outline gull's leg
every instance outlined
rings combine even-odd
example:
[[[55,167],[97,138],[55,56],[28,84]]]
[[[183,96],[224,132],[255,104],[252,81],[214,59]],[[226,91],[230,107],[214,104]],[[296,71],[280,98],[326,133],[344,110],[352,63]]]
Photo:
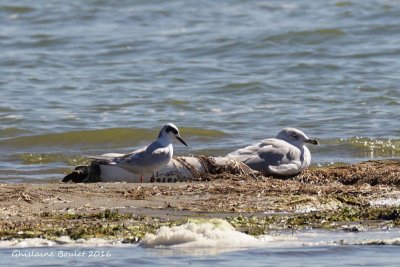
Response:
[[[144,180],[143,174],[141,174],[140,179],[140,183],[143,183],[143,178]]]

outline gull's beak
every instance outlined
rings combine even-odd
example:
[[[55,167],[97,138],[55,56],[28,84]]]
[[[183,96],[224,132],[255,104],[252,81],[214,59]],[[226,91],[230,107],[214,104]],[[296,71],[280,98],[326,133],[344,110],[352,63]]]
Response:
[[[309,143],[314,145],[318,145],[319,143],[317,140],[313,139],[308,139],[303,142]]]
[[[183,144],[188,147],[188,146],[184,140],[178,135],[176,135],[176,138]]]

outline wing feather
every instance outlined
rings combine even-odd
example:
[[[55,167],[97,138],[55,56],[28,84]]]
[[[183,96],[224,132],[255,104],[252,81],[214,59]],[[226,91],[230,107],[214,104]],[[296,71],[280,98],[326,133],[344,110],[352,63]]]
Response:
[[[301,165],[300,156],[301,158],[301,150],[283,140],[272,138],[261,140],[260,143],[240,149],[228,155],[238,159],[246,164],[253,169],[267,173],[286,175],[292,174],[298,171]]]

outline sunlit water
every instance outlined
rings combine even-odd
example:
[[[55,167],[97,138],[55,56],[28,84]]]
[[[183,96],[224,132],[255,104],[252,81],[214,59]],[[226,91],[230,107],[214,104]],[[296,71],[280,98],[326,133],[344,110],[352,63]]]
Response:
[[[59,266],[137,266],[237,266],[281,266],[285,267],[298,266],[397,266],[400,260],[399,249],[399,230],[394,229],[387,231],[380,231],[353,233],[310,231],[296,233],[286,241],[279,241],[268,243],[264,246],[232,249],[222,248],[205,249],[197,248],[188,249],[176,248],[146,248],[136,245],[126,245],[126,244],[98,246],[93,245],[39,246],[24,247],[16,246],[0,249],[0,255],[1,259],[0,266]],[[397,243],[392,241],[397,239]]]
[[[305,266],[397,266],[400,259],[398,246],[389,246],[385,247],[377,246],[347,246],[343,247],[331,246],[321,246],[317,247],[261,248],[246,250],[242,250],[215,255],[192,256],[186,254],[174,253],[173,251],[156,249],[147,250],[135,247],[107,247],[87,249],[75,248],[64,248],[6,249],[0,250],[0,254],[2,258],[2,262],[0,266],[45,266],[44,262],[49,266],[125,266],[129,265],[152,266],[270,266],[285,266],[283,267]],[[54,252],[54,256],[47,256],[31,258],[19,257],[21,258],[13,257],[19,251],[26,253],[32,252],[47,253]],[[93,256],[96,255],[107,255],[108,252],[109,257]]]
[[[398,158],[400,154],[399,108],[400,104],[400,1],[242,1],[101,1],[20,1],[2,0],[0,7],[0,182],[39,182],[58,181],[74,166],[85,162],[83,155],[112,151],[127,152],[146,144],[156,137],[161,124],[174,121],[181,129],[182,135],[190,145],[190,150],[176,143],[175,150],[178,155],[198,154],[223,155],[235,149],[275,135],[282,127],[297,127],[320,141],[321,146],[311,147],[314,166],[353,162],[376,158]],[[67,257],[27,258],[12,258],[13,249],[0,249],[0,266],[43,266],[44,262],[52,266],[124,266],[128,265],[155,266],[202,266],[206,265],[251,266],[395,266],[400,262],[398,246],[333,245],[324,241],[314,246],[262,247],[214,254],[195,255],[169,249],[151,249],[134,246],[102,247],[100,251],[111,251],[108,259]],[[52,247],[55,251],[67,249],[73,252],[76,248]],[[335,232],[328,240],[340,240]],[[49,247],[35,249],[48,252]]]

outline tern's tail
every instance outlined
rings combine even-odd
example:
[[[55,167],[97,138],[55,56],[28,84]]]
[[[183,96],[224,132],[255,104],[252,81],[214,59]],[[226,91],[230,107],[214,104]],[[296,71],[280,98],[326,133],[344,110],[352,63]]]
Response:
[[[80,166],[76,167],[74,171],[67,175],[63,178],[62,182],[67,182],[71,181],[75,183],[88,182],[96,182],[100,181],[100,168],[99,164],[95,163],[91,163],[91,165],[87,166]]]
[[[86,156],[87,158],[93,160],[91,161],[99,164],[113,164],[114,162],[114,158],[112,158],[105,156]]]

